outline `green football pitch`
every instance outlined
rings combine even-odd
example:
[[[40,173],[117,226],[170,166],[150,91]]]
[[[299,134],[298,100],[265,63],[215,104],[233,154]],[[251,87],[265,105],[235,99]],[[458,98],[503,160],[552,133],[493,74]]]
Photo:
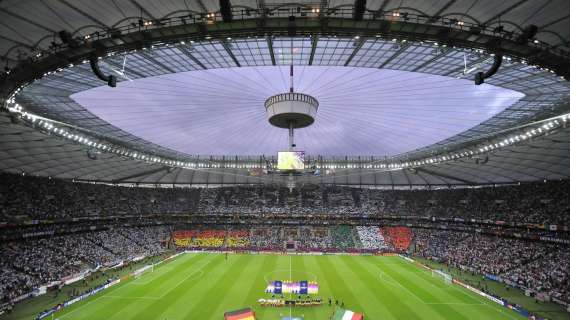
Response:
[[[292,308],[291,315],[313,320],[330,319],[334,306],[328,306],[328,298],[338,299],[347,309],[364,313],[366,319],[382,320],[387,319],[526,319],[516,313],[456,285],[446,283],[440,278],[432,276],[431,272],[396,256],[384,257],[377,256],[247,255],[228,255],[205,253],[188,253],[158,266],[139,277],[121,283],[55,314],[54,319],[115,319],[119,320],[142,319],[176,320],[181,319],[223,319],[224,312],[249,307],[254,309],[258,319],[278,319],[289,314],[289,308],[260,307],[256,300],[270,297],[264,291],[268,282],[274,280],[293,280],[316,280],[319,285],[319,296],[326,302],[321,306]]]

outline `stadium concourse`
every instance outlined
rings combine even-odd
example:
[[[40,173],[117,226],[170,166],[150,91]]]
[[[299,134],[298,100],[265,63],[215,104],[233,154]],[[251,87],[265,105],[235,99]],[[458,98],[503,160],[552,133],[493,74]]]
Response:
[[[43,319],[178,320],[182,319],[313,320],[340,319],[508,319],[570,319],[570,6],[567,0],[271,0],[0,0],[0,320]]]

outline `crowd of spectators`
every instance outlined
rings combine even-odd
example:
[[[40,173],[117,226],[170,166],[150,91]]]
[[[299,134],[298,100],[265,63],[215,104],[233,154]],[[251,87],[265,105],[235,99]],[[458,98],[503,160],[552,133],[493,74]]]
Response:
[[[498,278],[505,282],[519,287],[523,289],[529,289],[537,293],[543,293],[563,301],[570,302],[570,252],[567,246],[536,241],[528,241],[517,239],[509,239],[475,233],[468,233],[444,230],[422,229],[414,229],[414,250],[420,255],[445,262],[446,264],[483,275],[490,275]]]
[[[24,294],[31,292],[34,288],[56,282],[85,270],[103,266],[113,266],[121,261],[130,260],[138,257],[155,255],[165,251],[165,242],[169,237],[169,230],[165,227],[134,227],[87,233],[83,233],[13,242],[2,243],[0,249],[0,301],[8,301]]]
[[[199,189],[165,188],[148,188],[115,186],[102,184],[80,183],[55,179],[7,174],[1,173],[0,178],[0,221],[7,221],[21,219],[56,219],[91,216],[120,215],[138,215],[158,213],[188,213],[195,209],[199,195]]]
[[[357,226],[356,228],[362,249],[377,249],[386,248],[387,244],[385,243],[384,238],[380,231],[380,228],[375,226]]]
[[[344,187],[321,187],[289,191],[285,189],[277,189],[270,187],[231,187],[202,190],[197,211],[210,214],[229,213],[239,214],[241,213],[266,215],[277,214],[319,214],[365,216],[414,216],[469,219],[544,224],[570,225],[570,181],[549,181],[530,184],[476,188],[397,190],[360,189]]]
[[[570,181],[552,181],[529,184],[495,187],[427,190],[386,190],[325,186],[308,186],[292,190],[268,186],[240,186],[217,188],[154,188],[115,186],[101,184],[81,183],[45,178],[6,174],[0,174],[0,221],[9,221],[31,219],[50,219],[113,215],[134,215],[191,213],[220,214],[254,214],[259,216],[281,214],[324,214],[346,216],[405,216],[455,218],[544,224],[570,225]]]
[[[296,250],[305,251],[329,251],[367,249],[367,250],[390,249],[389,244],[384,243],[378,227],[360,227],[366,234],[365,243],[359,238],[364,236],[356,228],[348,226],[314,227],[308,226],[296,227],[275,226],[271,227],[256,227],[249,229],[211,229],[207,227],[204,229],[180,230],[173,233],[175,244],[180,247],[189,248],[234,249],[269,250],[283,251],[286,247],[286,243],[295,243]],[[376,232],[375,237],[369,232]]]
[[[391,190],[372,194],[371,202],[377,207],[380,215],[385,214],[430,216],[454,218],[500,221],[546,224],[570,225],[570,180],[552,181],[509,186],[473,188],[432,190]]]
[[[283,246],[283,232],[282,228],[275,228],[253,227],[250,232],[250,240],[253,247],[260,248],[265,248],[271,250],[280,250]]]

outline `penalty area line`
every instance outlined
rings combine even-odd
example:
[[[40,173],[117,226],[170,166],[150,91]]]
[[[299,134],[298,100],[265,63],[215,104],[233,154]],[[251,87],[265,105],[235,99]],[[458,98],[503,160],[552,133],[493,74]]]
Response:
[[[383,276],[384,275],[391,279],[394,283],[395,284],[397,284],[397,286],[403,289],[411,295],[420,301],[421,303],[426,304],[426,302],[414,293],[399,282],[390,275],[383,271],[381,271],[381,275],[383,272]],[[389,282],[384,281],[387,283]],[[382,278],[381,276],[380,278]]]
[[[485,306],[485,304],[483,303],[464,303],[460,302],[454,303],[455,302],[451,302],[447,303],[424,303],[427,305],[451,305],[468,306]]]
[[[101,298],[120,299],[139,299],[154,300],[158,300],[161,298],[150,296],[137,296],[131,297],[125,296],[109,295],[106,295],[101,297]]]
[[[190,278],[194,276],[195,274],[199,274],[199,276],[198,278],[203,276],[204,275],[204,271],[201,269],[199,269],[192,272],[178,283],[177,285],[164,292],[158,299],[162,299],[163,298],[169,293],[181,285]],[[203,268],[209,263],[208,261],[204,266],[200,266]]]

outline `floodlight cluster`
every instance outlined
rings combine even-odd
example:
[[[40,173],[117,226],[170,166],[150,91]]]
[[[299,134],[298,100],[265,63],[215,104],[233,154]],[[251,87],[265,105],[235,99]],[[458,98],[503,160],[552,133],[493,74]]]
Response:
[[[566,128],[570,117],[570,113],[561,115],[523,126],[514,133],[508,133],[492,138],[481,144],[475,144],[469,148],[450,153],[415,160],[394,162],[387,160],[368,162],[318,163],[313,164],[320,169],[361,169],[384,170],[390,171],[408,169],[430,165],[435,165],[462,159],[469,159],[507,147],[515,145],[549,133],[557,129]],[[159,156],[107,142],[102,139],[92,136],[77,128],[27,112],[22,106],[15,102],[15,95],[21,90],[18,89],[7,102],[9,112],[18,114],[26,121],[36,128],[70,141],[74,143],[78,143],[94,149],[148,163],[188,169],[237,168],[248,169],[263,168],[266,164],[258,162],[223,163],[215,160],[206,162],[202,161],[183,161]]]
[[[29,83],[21,86],[14,91],[7,101],[8,110],[20,114],[23,119],[40,129],[77,143],[83,144],[89,147],[152,164],[157,164],[190,169],[201,168],[207,169],[214,168],[238,168],[242,169],[265,168],[266,164],[258,161],[236,161],[232,163],[213,160],[209,161],[203,160],[181,161],[177,159],[163,157],[117,145],[87,135],[84,130],[38,116],[23,110],[22,106],[16,103],[16,95]],[[495,151],[501,148],[524,142],[535,137],[540,136],[566,125],[570,114],[566,114],[525,126],[528,130],[513,134],[506,134],[500,138],[494,138],[486,143],[474,146],[457,152],[441,154],[436,156],[407,161],[384,160],[368,162],[353,161],[314,163],[318,169],[355,169],[360,168],[376,170],[399,170],[436,164],[468,158]],[[515,63],[521,63],[548,72],[555,73],[555,71],[536,65],[529,64],[528,60],[508,56],[504,56],[506,60]],[[418,43],[423,44],[430,44],[434,47],[446,47],[446,44],[426,40]],[[121,53],[137,52],[137,48],[121,52],[108,52],[104,55],[108,57]],[[64,71],[64,67],[60,67],[54,70],[46,72],[42,76],[54,74]],[[174,45],[170,43],[153,43],[150,48],[160,47]],[[481,49],[473,49],[469,50],[478,54],[493,54]],[[408,40],[395,38],[391,40],[396,44],[403,44]],[[192,45],[194,40],[185,41],[181,40],[178,45]],[[357,41],[361,37],[357,35],[353,38]],[[564,77],[559,76],[560,81],[565,81]],[[66,67],[74,67],[72,63]],[[141,49],[148,50],[148,46]],[[86,59],[82,63],[89,63]]]
[[[113,154],[138,160],[153,164],[165,165],[173,167],[190,168],[196,168],[205,166],[201,163],[191,162],[187,162],[166,158],[120,146],[89,135],[82,131],[66,124],[55,121],[24,111],[23,107],[14,101],[14,97],[8,100],[8,111],[19,114],[23,120],[29,123],[35,128],[75,143],[81,144],[87,147]]]

